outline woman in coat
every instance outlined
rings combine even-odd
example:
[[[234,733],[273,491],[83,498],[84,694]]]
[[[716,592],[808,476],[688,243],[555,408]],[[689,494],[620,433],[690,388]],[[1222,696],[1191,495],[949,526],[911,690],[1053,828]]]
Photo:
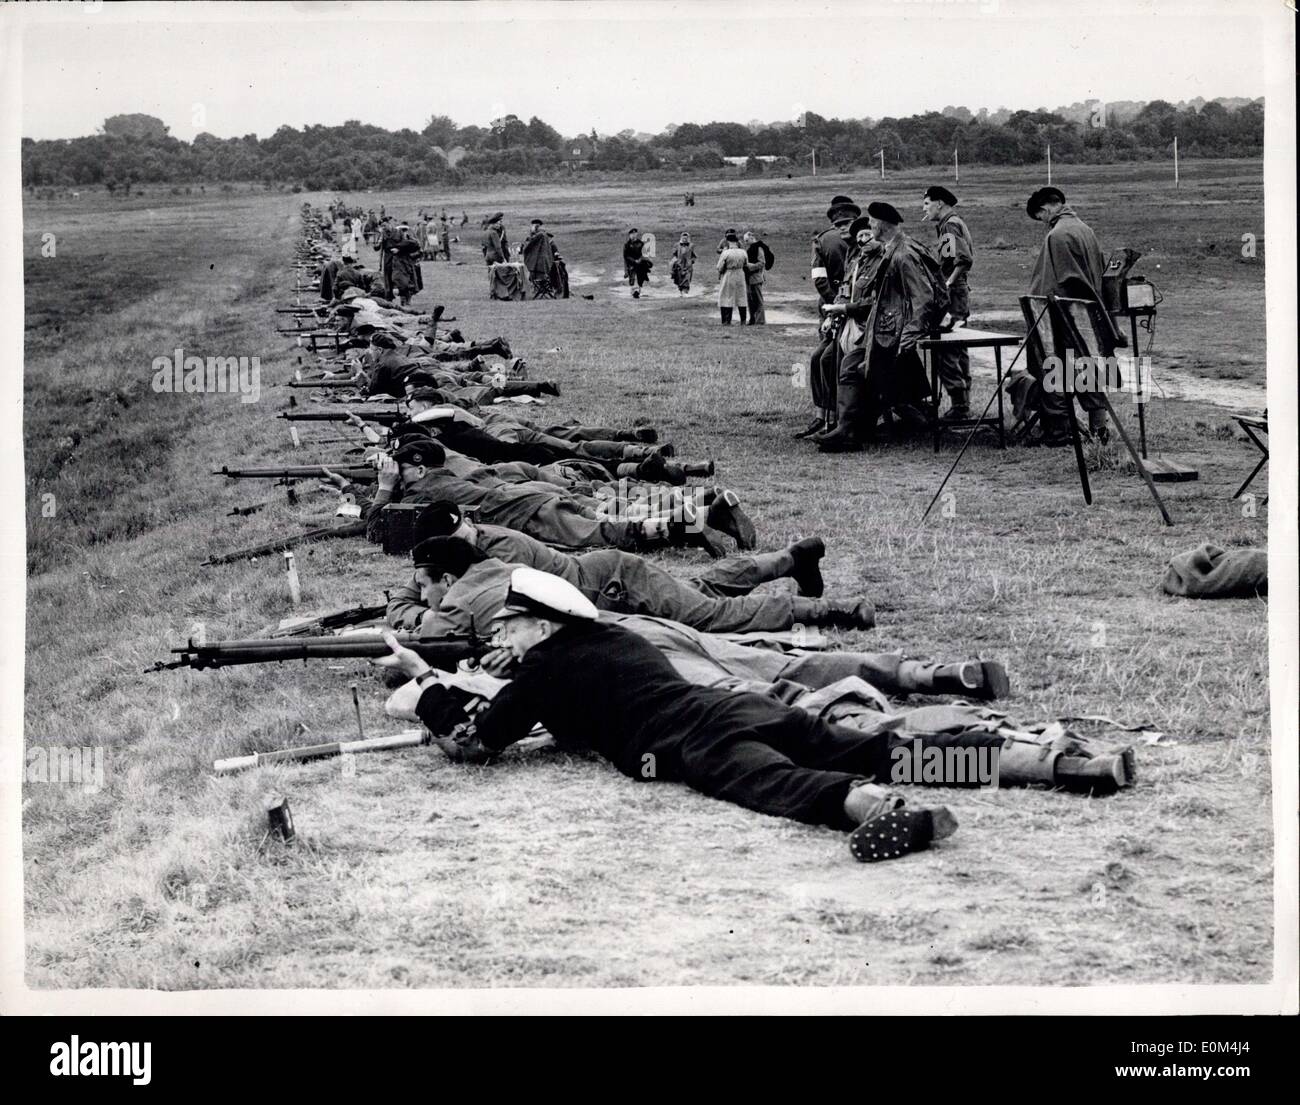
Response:
[[[674,252],[671,263],[671,275],[674,283],[679,289],[679,293],[683,295],[689,292],[693,273],[693,268],[696,256],[689,234],[683,231]]]
[[[730,231],[722,242],[724,246],[717,263],[717,271],[721,277],[718,289],[718,301],[723,325],[731,325],[733,309],[738,312],[740,323],[745,324],[747,316],[748,296],[746,267],[749,256],[741,246],[735,232]]]

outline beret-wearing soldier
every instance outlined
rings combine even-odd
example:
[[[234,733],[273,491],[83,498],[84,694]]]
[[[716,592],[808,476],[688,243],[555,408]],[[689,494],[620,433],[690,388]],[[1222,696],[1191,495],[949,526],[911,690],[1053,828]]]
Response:
[[[962,218],[956,213],[957,197],[941,184],[927,188],[922,200],[922,218],[936,224],[940,268],[948,288],[949,304],[944,327],[963,326],[970,315],[968,275],[973,263],[973,244],[969,229]],[[934,365],[950,400],[950,408],[943,418],[950,420],[970,418],[969,397],[971,382],[968,352],[964,349],[935,351]]]

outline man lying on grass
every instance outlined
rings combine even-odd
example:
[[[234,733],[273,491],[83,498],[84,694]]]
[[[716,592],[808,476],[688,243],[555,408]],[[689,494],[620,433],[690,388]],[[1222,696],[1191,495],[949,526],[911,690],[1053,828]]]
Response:
[[[599,617],[595,606],[570,583],[544,572],[522,567],[513,570],[504,606],[493,616],[506,652],[483,663],[491,674],[501,675],[514,663],[510,681],[473,720],[466,711],[464,694],[443,684],[418,655],[387,638],[394,655],[375,662],[411,677],[422,690],[410,711],[429,728],[440,748],[455,762],[486,763],[541,723],[563,746],[595,750],[631,779],[684,782],[696,790],[762,812],[849,831],[851,852],[862,863],[892,858],[925,848],[955,831],[957,821],[946,808],[905,808],[902,797],[876,784],[891,779],[897,735],[885,727],[870,732],[831,723],[765,695],[695,685],[682,678],[658,649],[634,633]],[[1001,747],[1004,739],[995,732],[965,731],[930,734],[927,746]]]
[[[386,619],[394,628],[415,629],[427,636],[472,632],[485,613],[483,601],[498,603],[514,567],[531,567],[562,578],[578,588],[599,610],[663,617],[707,632],[784,632],[803,625],[866,629],[874,627],[874,607],[864,599],[833,600],[796,594],[783,591],[752,592],[762,583],[799,574],[820,580],[816,565],[825,547],[813,538],[776,553],[734,556],[718,561],[694,580],[682,581],[638,555],[618,550],[598,550],[570,556],[516,531],[492,526],[478,527],[466,522],[454,503],[437,503],[421,517],[421,528],[446,527],[454,516],[457,535],[428,537],[412,549],[414,578],[391,591]]]

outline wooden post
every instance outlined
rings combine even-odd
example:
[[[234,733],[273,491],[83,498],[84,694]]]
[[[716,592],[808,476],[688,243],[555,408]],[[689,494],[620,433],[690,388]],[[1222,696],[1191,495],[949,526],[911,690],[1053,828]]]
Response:
[[[883,147],[880,151],[880,176],[883,181],[885,178],[885,161],[884,150]]]
[[[1052,178],[1051,155],[1051,147],[1049,142],[1047,145],[1047,182],[1050,186]]]
[[[1179,170],[1178,147],[1178,139],[1176,135],[1173,142],[1174,162],[1174,179],[1175,187],[1179,188]]]
[[[959,172],[959,160],[957,148],[954,148],[954,178],[957,183],[960,179]]]
[[[812,173],[814,177],[817,175],[816,158],[816,152],[815,145],[812,149]]]

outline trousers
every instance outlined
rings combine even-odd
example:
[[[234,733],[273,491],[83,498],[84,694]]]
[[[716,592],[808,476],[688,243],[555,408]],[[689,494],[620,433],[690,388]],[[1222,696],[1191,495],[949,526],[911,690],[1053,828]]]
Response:
[[[869,733],[832,723],[758,694],[734,693],[709,717],[709,723],[684,734],[665,734],[614,764],[633,779],[682,782],[705,794],[760,812],[843,830],[857,827],[842,808],[850,788],[862,779],[889,784],[895,745],[912,743],[883,730]],[[923,739],[923,746],[978,746],[1003,743],[998,734],[962,732],[933,735]]]
[[[813,602],[785,592],[769,592],[757,596],[743,591],[787,572],[792,563],[789,553],[765,554],[760,557],[736,557],[727,559],[738,562],[727,568],[706,572],[705,576],[714,575],[717,585],[731,590],[730,594],[712,593],[713,581],[682,581],[640,557],[613,550],[586,553],[578,557],[581,578],[580,589],[601,608],[617,612],[665,618],[704,632],[724,633],[789,630],[804,616]]]

